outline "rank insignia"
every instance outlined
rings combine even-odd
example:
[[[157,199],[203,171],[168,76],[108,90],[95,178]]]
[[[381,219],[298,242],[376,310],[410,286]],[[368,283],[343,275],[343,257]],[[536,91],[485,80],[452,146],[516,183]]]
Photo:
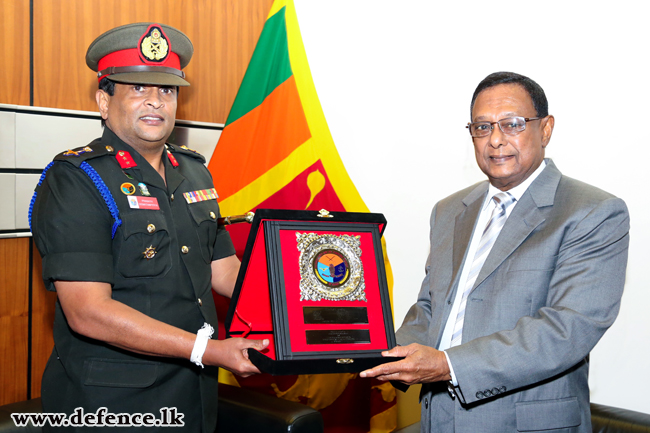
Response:
[[[126,182],[120,186],[121,191],[126,195],[132,195],[134,194],[136,190],[134,185],[130,183]]]
[[[173,167],[178,167],[179,165],[179,164],[173,155],[168,151],[166,151],[168,158],[170,162]]]
[[[115,157],[122,169],[135,167],[137,165],[128,151],[118,151]]]
[[[195,150],[191,149],[185,145],[178,146],[181,148],[181,149],[192,152],[196,154],[198,154],[200,153]]]
[[[93,152],[93,150],[89,147],[87,146],[79,150],[69,150],[63,153],[64,156],[78,156],[84,153]]]
[[[144,257],[148,260],[154,258],[157,252],[153,246],[151,244],[150,247],[146,248],[144,252],[143,253]]]
[[[145,196],[149,196],[151,195],[146,184],[145,184],[141,182],[137,184],[139,185],[138,186],[142,195]]]
[[[161,63],[165,61],[171,49],[168,39],[162,29],[159,25],[153,24],[147,30],[140,40],[139,46],[140,50],[139,51],[141,59],[146,63]]]
[[[215,187],[210,189],[200,190],[188,192],[183,193],[183,195],[186,200],[188,204],[202,201],[211,200],[216,200],[218,197]]]

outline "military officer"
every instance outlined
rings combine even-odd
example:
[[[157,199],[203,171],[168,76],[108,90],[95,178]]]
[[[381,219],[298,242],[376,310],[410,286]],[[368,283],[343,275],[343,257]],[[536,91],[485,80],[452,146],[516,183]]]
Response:
[[[217,366],[244,376],[259,372],[248,359],[247,348],[264,349],[269,342],[236,338],[221,341],[210,338],[218,320],[211,291],[230,297],[240,266],[228,233],[216,223],[220,215],[213,183],[202,156],[186,147],[166,143],[174,127],[179,87],[188,86],[183,70],[193,54],[193,44],[183,33],[171,27],[154,23],[139,23],[118,27],[99,36],[89,47],[85,60],[100,80],[96,99],[105,128],[102,137],[83,147],[58,154],[39,181],[30,213],[30,221],[36,245],[43,258],[43,277],[48,290],[56,290],[58,297],[54,327],[55,346],[42,379],[43,412],[72,413],[81,406],[86,414],[105,408],[110,413],[162,413],[167,408],[176,408],[186,431],[213,432],[216,426]]]

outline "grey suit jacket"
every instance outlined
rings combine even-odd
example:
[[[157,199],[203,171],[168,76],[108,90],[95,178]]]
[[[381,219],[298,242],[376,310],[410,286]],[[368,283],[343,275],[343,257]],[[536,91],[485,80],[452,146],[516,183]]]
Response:
[[[591,432],[588,380],[588,354],[617,316],[624,284],[629,238],[629,215],[623,201],[601,190],[562,175],[551,160],[519,200],[505,224],[477,279],[467,302],[461,345],[446,350],[459,384],[456,401],[452,400],[445,383],[422,385],[422,431],[501,433],[515,431]],[[485,181],[440,200],[434,208],[431,217],[430,249],[425,278],[416,304],[412,306],[397,334],[397,342],[402,345],[415,342],[437,348],[457,290],[458,281],[475,224],[489,184]]]

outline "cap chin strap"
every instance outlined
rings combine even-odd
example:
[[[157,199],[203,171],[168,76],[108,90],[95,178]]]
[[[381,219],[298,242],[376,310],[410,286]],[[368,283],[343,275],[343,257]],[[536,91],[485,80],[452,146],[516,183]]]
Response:
[[[186,74],[182,71],[171,67],[159,66],[137,65],[135,66],[111,67],[102,70],[97,73],[98,78],[100,78],[109,75],[125,73],[131,73],[135,72],[139,73],[144,72],[154,72],[172,74],[184,79]]]

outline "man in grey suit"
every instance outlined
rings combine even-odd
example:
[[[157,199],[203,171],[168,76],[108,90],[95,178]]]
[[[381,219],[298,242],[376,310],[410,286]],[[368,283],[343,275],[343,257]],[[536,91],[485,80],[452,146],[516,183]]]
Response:
[[[544,151],[550,140],[554,125],[543,89],[532,80],[519,74],[500,72],[487,76],[474,91],[469,129],[473,139],[477,163],[489,179],[458,192],[436,203],[431,216],[430,250],[425,277],[416,303],[412,306],[396,336],[400,345],[383,355],[405,357],[402,361],[385,364],[363,372],[360,376],[422,384],[422,432],[513,432],[518,431],[591,432],[588,379],[589,353],[617,316],[624,284],[629,238],[629,215],[623,201],[599,189],[562,175],[550,159],[544,159]]]

